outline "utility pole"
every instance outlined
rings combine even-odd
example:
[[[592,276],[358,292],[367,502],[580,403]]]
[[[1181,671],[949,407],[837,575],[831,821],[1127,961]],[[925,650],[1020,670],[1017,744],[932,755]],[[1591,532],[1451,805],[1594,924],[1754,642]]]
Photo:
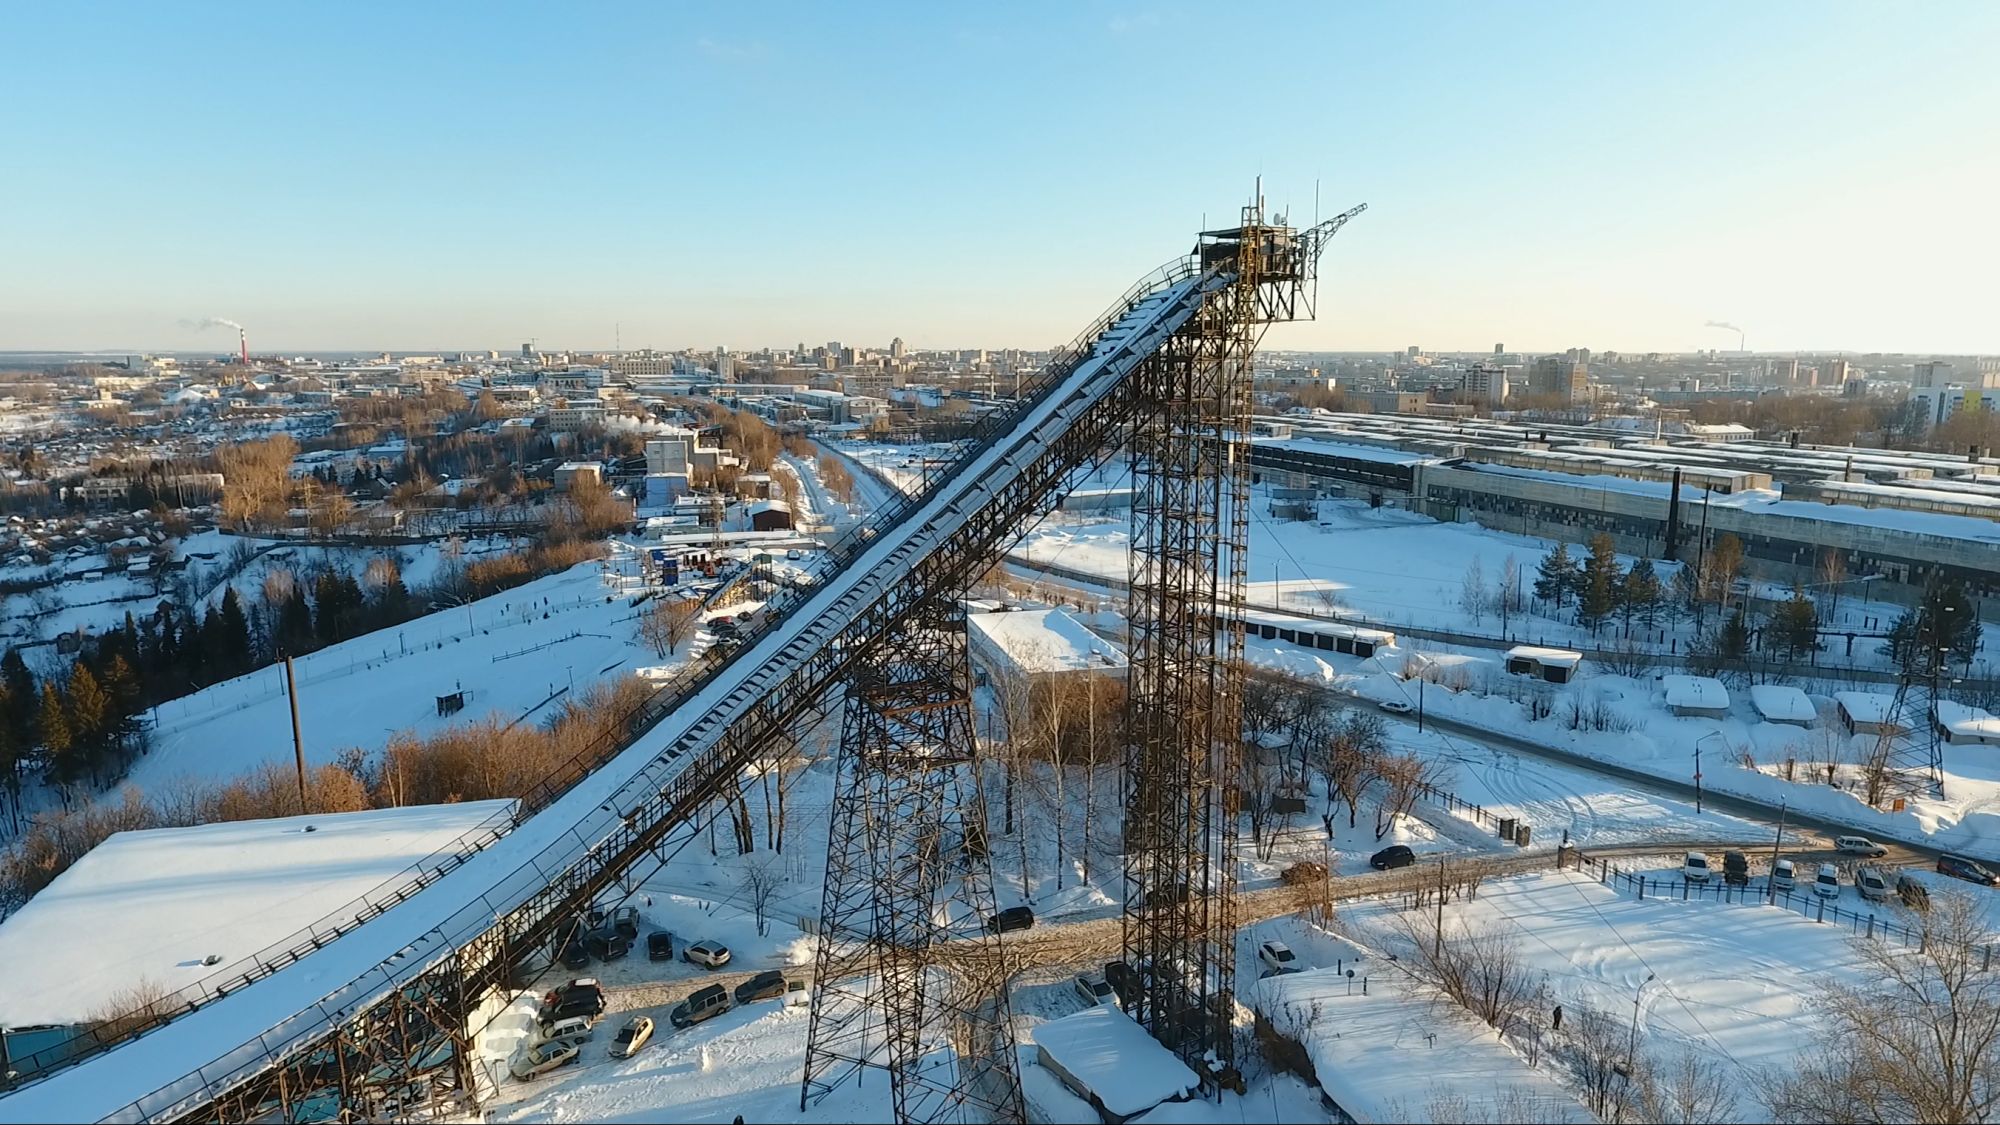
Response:
[[[1445,857],[1439,856],[1439,879],[1437,891],[1437,904],[1436,925],[1434,935],[1434,962],[1441,960],[1442,931],[1446,884],[1445,877]]]
[[[1781,815],[1774,841],[1773,852],[1773,872],[1778,861],[1786,818],[1788,810],[1788,802],[1781,800]],[[1767,901],[1775,903],[1775,882],[1767,877]]]
[[[284,659],[286,684],[289,700],[292,730],[294,738],[295,758],[301,816],[309,812],[308,803],[301,727],[293,661],[290,652],[285,652]]]
[[[1701,757],[1701,740],[1698,739],[1694,747],[1695,763],[1694,782],[1697,811],[1698,816],[1703,812],[1701,781],[1702,774],[1700,761]]]
[[[1418,733],[1424,732],[1424,718],[1425,714],[1424,699],[1425,694],[1424,689],[1425,680],[1420,675],[1419,680]]]

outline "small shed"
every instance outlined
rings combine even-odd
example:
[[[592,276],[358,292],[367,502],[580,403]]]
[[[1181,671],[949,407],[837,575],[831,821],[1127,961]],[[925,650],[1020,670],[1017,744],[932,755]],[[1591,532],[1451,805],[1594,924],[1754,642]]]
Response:
[[[1811,728],[1817,724],[1818,713],[1809,696],[1799,688],[1787,685],[1759,684],[1750,688],[1752,706],[1764,722]]]
[[[1580,667],[1583,658],[1582,653],[1574,650],[1524,645],[1509,649],[1505,654],[1505,670],[1511,674],[1532,676],[1553,683],[1571,683]]]
[[[2000,719],[1982,709],[1946,700],[1937,700],[1934,705],[1934,720],[1940,736],[1948,743],[1955,745],[1971,744],[2000,745]]]
[[[793,517],[790,505],[783,501],[766,499],[758,501],[749,505],[748,512],[751,528],[758,531],[789,530],[793,528]]]
[[[1892,714],[1895,697],[1890,693],[1855,691],[1837,692],[1834,697],[1841,720],[1851,734],[1864,734],[1877,735],[1900,732],[1900,728]]]
[[[554,475],[554,484],[557,492],[564,493],[571,491],[579,480],[587,479],[592,483],[602,483],[602,466],[597,462],[572,461],[560,464],[556,469]]]
[[[1727,688],[1719,680],[1709,677],[1675,674],[1662,677],[1666,706],[1676,716],[1685,717],[1726,718],[1730,707],[1730,700]]]
[[[1187,1101],[1196,1095],[1201,1084],[1197,1075],[1121,1010],[1110,1006],[1099,1006],[1037,1025],[1030,1033],[1036,1048],[1036,1062],[1096,1109],[1106,1125],[1117,1125],[1165,1103]]]

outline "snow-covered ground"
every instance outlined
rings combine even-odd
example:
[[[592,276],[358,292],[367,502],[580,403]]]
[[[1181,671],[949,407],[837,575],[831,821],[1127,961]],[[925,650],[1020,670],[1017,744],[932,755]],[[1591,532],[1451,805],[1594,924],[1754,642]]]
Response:
[[[606,582],[601,563],[589,562],[496,595],[333,645],[295,661],[306,756],[310,764],[332,762],[346,747],[379,750],[396,731],[422,734],[496,712],[508,721],[538,721],[557,694],[584,689],[600,680],[661,663],[636,635],[635,608]],[[133,764],[129,778],[143,789],[166,785],[183,776],[227,780],[269,761],[290,762],[292,755],[290,717],[281,664],[233,679],[159,706],[152,750]],[[463,690],[469,693],[464,711],[446,717],[437,714],[437,698]]]
[[[1760,1119],[1765,1113],[1757,1099],[1765,1074],[1784,1068],[1809,1043],[1814,1026],[1811,1004],[1822,981],[1860,981],[1864,965],[1845,926],[1816,923],[1781,908],[1651,897],[1642,901],[1577,872],[1566,871],[1489,880],[1473,900],[1454,902],[1446,911],[1447,927],[1457,923],[1506,935],[1531,973],[1546,975],[1553,1001],[1572,1010],[1584,1005],[1623,1021],[1633,1018],[1635,999],[1641,1049],[1669,1059],[1684,1048],[1724,1069],[1737,1096],[1737,1120]],[[1380,948],[1395,943],[1397,904],[1381,900],[1342,911],[1343,926],[1364,943]]]

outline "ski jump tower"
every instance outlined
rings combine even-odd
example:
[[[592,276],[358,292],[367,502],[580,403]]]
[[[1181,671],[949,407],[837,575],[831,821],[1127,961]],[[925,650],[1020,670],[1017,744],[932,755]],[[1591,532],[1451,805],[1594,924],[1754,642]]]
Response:
[[[1236,613],[1245,579],[1252,365],[1258,341],[1269,324],[1311,316],[1317,258],[1327,239],[1361,208],[1301,232],[1264,217],[1261,200],[1244,208],[1238,227],[1203,232],[1193,252],[1135,291],[1103,332],[1065,362],[1123,366],[1100,436],[1127,444],[1134,478],[1122,950],[1144,984],[1131,1016],[1217,1088],[1234,1080],[1235,881],[1243,630]],[[958,590],[921,611],[848,685],[802,1109],[865,1066],[888,1069],[898,1121],[1021,1120],[1023,1115],[1006,992],[1011,963],[986,921],[995,912],[978,748],[974,737]]]

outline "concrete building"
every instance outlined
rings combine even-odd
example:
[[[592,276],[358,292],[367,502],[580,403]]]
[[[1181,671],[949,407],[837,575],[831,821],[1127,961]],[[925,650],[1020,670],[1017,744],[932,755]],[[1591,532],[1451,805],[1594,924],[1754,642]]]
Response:
[[[563,463],[557,467],[554,473],[554,483],[557,493],[566,493],[572,490],[578,481],[586,479],[593,483],[602,484],[602,466],[596,462],[573,461]]]
[[[688,473],[692,465],[691,451],[698,439],[695,430],[674,428],[655,436],[648,438],[644,447],[648,474]]]
[[[1530,394],[1541,396],[1555,396],[1570,406],[1589,399],[1588,367],[1585,362],[1564,356],[1544,356],[1536,360],[1530,375],[1528,390]]]
[[[1003,695],[1039,685],[1094,676],[1123,680],[1127,671],[1127,657],[1118,645],[1097,635],[1064,609],[1010,610],[967,614],[968,654],[977,682],[989,685]]]
[[[790,505],[781,500],[767,500],[753,502],[747,509],[751,529],[759,531],[788,530],[793,529],[793,517]]]
[[[1460,392],[1466,401],[1491,406],[1500,406],[1507,397],[1509,389],[1506,369],[1497,364],[1475,363],[1465,371],[1460,383]]]
[[[1730,708],[1730,698],[1727,689],[1720,680],[1709,677],[1675,674],[1669,674],[1661,677],[1665,704],[1671,713],[1680,717],[1727,718]]]
[[[596,398],[580,398],[560,399],[548,409],[549,430],[558,433],[571,433],[592,426],[601,425],[605,416],[604,402]]]
[[[1572,682],[1579,670],[1584,656],[1578,651],[1537,646],[1517,646],[1504,653],[1504,668],[1509,674],[1524,675],[1559,684]]]

